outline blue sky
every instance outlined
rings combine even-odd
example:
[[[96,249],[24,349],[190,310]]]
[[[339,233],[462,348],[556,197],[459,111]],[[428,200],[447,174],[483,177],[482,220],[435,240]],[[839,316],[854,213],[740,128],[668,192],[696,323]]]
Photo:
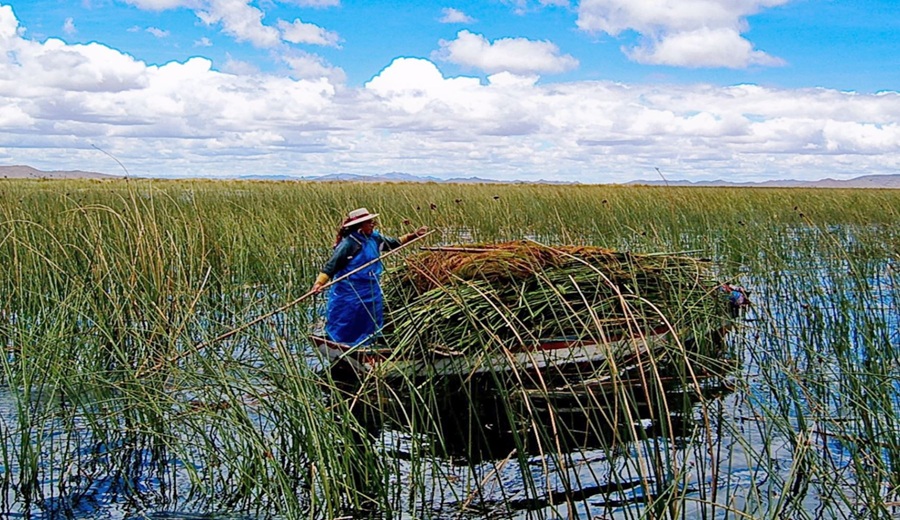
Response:
[[[133,174],[157,177],[263,175],[377,174],[394,171],[439,177],[476,176],[504,179],[615,182],[657,178],[656,167],[670,179],[751,181],[779,178],[812,179],[900,173],[900,6],[895,1],[723,0],[503,0],[475,2],[406,2],[317,0],[0,0],[0,155],[0,164],[25,164],[44,169],[78,169],[117,173],[118,165],[97,148],[117,157]]]

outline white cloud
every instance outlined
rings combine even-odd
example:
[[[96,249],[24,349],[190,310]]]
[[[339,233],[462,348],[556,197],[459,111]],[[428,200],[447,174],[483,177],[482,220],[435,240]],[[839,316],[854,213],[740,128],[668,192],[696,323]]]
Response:
[[[26,128],[35,124],[35,119],[31,116],[20,106],[13,104],[2,103],[0,106],[0,128]]]
[[[789,0],[583,0],[578,7],[578,28],[590,32],[603,32],[615,36],[625,31],[633,31],[642,35],[644,39],[640,47],[624,50],[634,60],[645,63],[692,67],[718,67],[743,68],[752,65],[782,65],[783,60],[754,49],[753,44],[740,35],[748,30],[747,17],[764,9],[785,3]]]
[[[236,59],[229,54],[226,54],[226,60],[222,67],[221,66],[222,71],[231,74],[242,76],[250,76],[259,74],[260,72],[259,68],[254,64],[250,62]]]
[[[246,41],[258,47],[268,48],[277,46],[280,42],[280,34],[275,28],[262,24],[264,13],[259,9],[250,5],[247,0],[206,0],[204,8],[196,11],[197,16],[205,23],[209,25],[221,24],[223,32],[233,37],[238,41]]]
[[[538,0],[534,2],[534,0],[500,0],[505,4],[510,4],[514,9],[514,13],[521,15],[527,14],[530,10],[533,11],[543,7],[568,7],[571,3],[567,0]],[[538,5],[531,7],[532,3],[536,3]]]
[[[897,172],[900,164],[900,94],[892,92],[868,95],[824,89],[779,89],[750,85],[720,87],[709,85],[644,86],[595,81],[543,84],[534,73],[495,72],[484,82],[475,77],[448,77],[429,59],[397,58],[362,88],[350,88],[333,79],[343,74],[314,56],[299,52],[286,55],[293,77],[262,72],[250,64],[233,60],[227,72],[214,70],[210,61],[201,57],[154,67],[101,44],[73,45],[54,39],[38,42],[26,39],[9,7],[0,6],[0,144],[0,153],[8,162],[29,164],[44,169],[82,169],[117,173],[118,166],[90,146],[95,145],[118,157],[134,175],[220,175],[259,172],[309,175],[336,172],[374,173],[397,171],[444,176],[474,174],[496,178],[555,179],[615,182],[654,177],[657,166],[670,178],[762,180],[773,177],[816,178]]]
[[[0,40],[10,40],[22,35],[24,32],[24,28],[21,28],[14,14],[11,6],[7,5],[0,5]]]
[[[331,66],[323,59],[319,56],[301,51],[292,51],[282,56],[282,60],[289,66],[294,76],[298,78],[308,78],[313,79],[326,78],[331,82],[335,84],[342,84],[346,79],[345,73],[339,68]]]
[[[510,86],[524,86],[531,87],[535,85],[539,79],[539,76],[535,75],[531,75],[527,76],[517,75],[507,72],[501,72],[499,73],[488,76],[488,80],[491,85]]]
[[[501,0],[502,3],[509,5],[513,7],[513,12],[518,15],[523,15],[527,12],[527,8],[528,0]]]
[[[745,68],[751,65],[778,66],[784,65],[784,61],[760,51],[753,50],[751,43],[740,36],[738,32],[728,28],[712,29],[703,28],[698,30],[675,33],[650,44],[631,49],[625,49],[626,54],[634,61],[647,64],[660,64],[687,67],[708,67]]]
[[[74,20],[71,16],[65,19],[64,24],[62,30],[67,35],[73,35],[77,33],[77,29],[75,25]]]
[[[339,35],[334,32],[328,31],[312,23],[306,23],[297,18],[291,23],[279,19],[278,26],[282,33],[282,38],[286,41],[293,43],[337,47],[340,39]]]
[[[171,32],[154,27],[149,27],[144,30],[157,38],[165,38],[169,36]]]
[[[195,8],[200,2],[200,0],[125,0],[125,2],[144,10],[161,11],[180,7]]]
[[[220,27],[222,32],[240,42],[248,42],[257,47],[269,49],[299,78],[322,77],[336,83],[344,81],[346,77],[342,69],[330,65],[321,57],[292,49],[285,43],[319,45],[339,48],[340,38],[338,34],[311,23],[304,22],[298,18],[291,22],[277,20],[275,27],[263,24],[264,12],[251,4],[253,0],[125,0],[143,9],[165,10],[179,7],[191,9],[203,23]],[[259,71],[255,65],[229,58],[222,69],[237,74],[250,74]],[[339,5],[338,1],[312,1],[303,0],[292,2],[303,7],[329,7]],[[194,47],[206,47],[211,45],[211,41],[204,37],[194,42]],[[166,37],[169,33],[152,28],[146,30],[158,37]]]
[[[367,90],[378,95],[392,107],[399,108],[408,113],[417,113],[433,103],[446,106],[459,104],[467,97],[477,92],[480,83],[477,78],[461,78],[446,79],[434,64],[428,60],[409,58],[398,58],[365,85]]]
[[[490,42],[481,35],[462,30],[457,35],[457,39],[450,41],[440,40],[441,50],[435,53],[435,58],[465,66],[479,69],[489,73],[506,71],[518,74],[557,73],[575,69],[578,65],[578,60],[569,55],[560,55],[558,47],[547,41],[535,41],[522,38],[505,38]]]
[[[61,89],[65,91],[115,92],[141,87],[145,79],[144,74],[145,66],[131,57],[97,43],[69,45],[58,39],[48,39],[42,44],[20,39],[10,39],[3,42],[3,49],[5,56],[0,73],[10,79],[18,75],[22,88],[33,88],[35,96],[41,95],[43,89]],[[21,91],[16,87],[15,92]]]
[[[446,24],[469,23],[474,22],[474,19],[466,14],[464,12],[454,8],[443,8],[441,17],[439,18],[439,22]]]

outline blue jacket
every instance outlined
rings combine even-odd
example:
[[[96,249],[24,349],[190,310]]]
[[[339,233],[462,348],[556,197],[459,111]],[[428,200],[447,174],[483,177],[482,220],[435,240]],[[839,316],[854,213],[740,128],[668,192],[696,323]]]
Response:
[[[331,286],[326,311],[326,332],[331,340],[352,346],[369,344],[383,326],[383,297],[380,285],[380,277],[383,271],[383,266],[379,258],[383,250],[401,246],[401,241],[375,232],[368,236],[355,231],[339,243],[330,259],[321,271],[334,280],[352,272],[353,274]]]
[[[342,240],[335,248],[332,256],[321,270],[332,279],[336,278],[335,274],[344,269],[349,262],[357,255],[362,248],[365,241],[370,239],[375,241],[377,245],[379,254],[383,251],[395,249],[401,245],[401,241],[395,238],[381,235],[378,231],[374,231],[368,238],[361,233],[355,232],[342,239]]]

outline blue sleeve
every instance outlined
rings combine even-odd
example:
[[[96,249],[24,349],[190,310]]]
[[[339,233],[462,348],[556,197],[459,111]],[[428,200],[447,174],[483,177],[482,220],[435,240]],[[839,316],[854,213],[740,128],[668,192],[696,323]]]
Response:
[[[321,272],[329,276],[329,278],[333,278],[335,274],[347,265],[352,256],[356,254],[356,248],[357,244],[352,240],[345,238],[335,248],[332,257],[326,263],[322,269]]]
[[[401,242],[397,238],[385,236],[376,231],[372,236],[378,240],[380,245],[379,250],[390,250],[395,249],[401,245]]]

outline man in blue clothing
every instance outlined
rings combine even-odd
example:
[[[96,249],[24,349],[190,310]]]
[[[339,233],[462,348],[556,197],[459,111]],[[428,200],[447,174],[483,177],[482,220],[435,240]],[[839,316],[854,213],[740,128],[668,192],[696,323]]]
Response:
[[[383,325],[383,297],[379,281],[384,267],[379,259],[382,250],[391,250],[427,232],[427,227],[423,226],[411,233],[395,238],[384,236],[375,230],[377,213],[369,213],[365,207],[350,212],[340,227],[332,256],[322,269],[311,290],[318,293],[329,280],[336,279],[352,272],[350,276],[331,286],[326,311],[326,334],[332,341],[353,346],[368,344]]]

